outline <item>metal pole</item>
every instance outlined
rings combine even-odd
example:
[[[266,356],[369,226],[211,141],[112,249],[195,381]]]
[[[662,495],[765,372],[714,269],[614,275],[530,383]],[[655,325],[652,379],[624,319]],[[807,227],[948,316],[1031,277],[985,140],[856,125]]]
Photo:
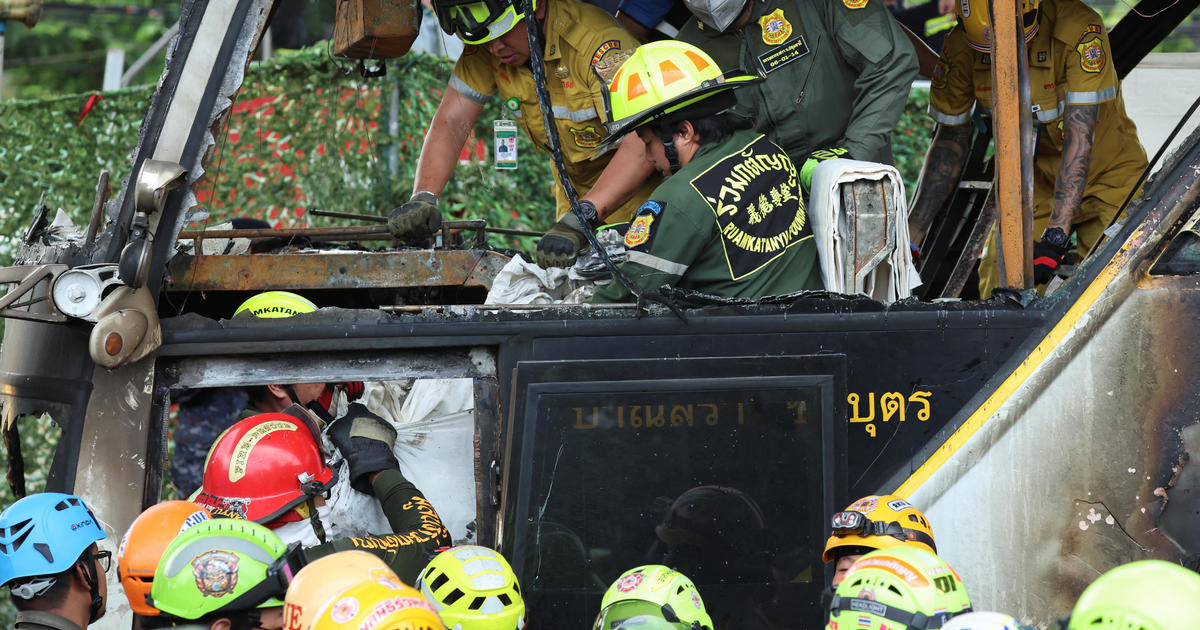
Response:
[[[0,99],[3,99],[3,78],[4,56],[4,50],[6,23],[2,20],[0,20]]]
[[[996,160],[996,195],[999,219],[999,245],[998,257],[1000,286],[1021,289],[1032,288],[1032,261],[1028,253],[1032,248],[1032,210],[1026,211],[1026,206],[1032,202],[1031,190],[1027,194],[1022,169],[1032,167],[1032,130],[1029,118],[1030,107],[1026,53],[1017,0],[995,0],[992,4],[992,83],[994,98],[994,133]],[[1027,152],[1030,159],[1022,159]],[[1030,140],[1022,143],[1023,136]]]
[[[120,82],[120,87],[128,87],[133,78],[157,55],[178,32],[179,28],[178,20],[172,27],[157,40],[136,60],[131,65],[121,77]]]

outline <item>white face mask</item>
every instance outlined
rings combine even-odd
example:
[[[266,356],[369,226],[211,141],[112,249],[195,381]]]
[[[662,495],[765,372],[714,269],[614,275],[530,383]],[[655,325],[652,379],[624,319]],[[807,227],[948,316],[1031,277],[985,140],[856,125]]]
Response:
[[[291,522],[272,530],[286,545],[298,541],[304,548],[318,546],[321,542],[317,536],[310,519],[306,518],[299,521]],[[335,537],[329,519],[329,508],[326,504],[317,507],[317,515],[326,531],[326,539],[332,541]]]
[[[684,0],[685,6],[699,19],[707,26],[723,32],[732,24],[733,24],[746,6],[748,0]]]

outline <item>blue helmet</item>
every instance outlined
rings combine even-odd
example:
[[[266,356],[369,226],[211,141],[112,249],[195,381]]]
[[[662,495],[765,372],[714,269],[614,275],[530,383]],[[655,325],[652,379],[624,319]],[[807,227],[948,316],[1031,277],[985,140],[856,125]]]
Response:
[[[80,498],[67,494],[46,492],[22,498],[0,513],[0,586],[12,586],[10,582],[24,578],[56,574],[68,570],[92,544],[107,537],[91,511]],[[27,599],[38,595],[53,583],[36,586],[27,593],[13,593]]]

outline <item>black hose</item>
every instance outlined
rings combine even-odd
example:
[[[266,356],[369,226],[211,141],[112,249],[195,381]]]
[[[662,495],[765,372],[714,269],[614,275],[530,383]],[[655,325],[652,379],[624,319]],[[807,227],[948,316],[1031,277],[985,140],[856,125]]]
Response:
[[[519,0],[526,19],[528,41],[530,52],[530,66],[534,77],[535,89],[547,136],[549,152],[572,212],[585,227],[591,224],[580,210],[577,193],[567,173],[562,153],[560,140],[547,88],[541,27],[535,15],[534,0]],[[636,297],[639,307],[650,301],[663,303],[677,316],[686,322],[686,317],[670,299],[657,292],[645,292],[632,281],[611,259],[596,237],[594,230],[585,229],[584,234],[590,246],[596,251],[605,267],[611,272],[614,278]],[[554,0],[541,0],[547,2]]]

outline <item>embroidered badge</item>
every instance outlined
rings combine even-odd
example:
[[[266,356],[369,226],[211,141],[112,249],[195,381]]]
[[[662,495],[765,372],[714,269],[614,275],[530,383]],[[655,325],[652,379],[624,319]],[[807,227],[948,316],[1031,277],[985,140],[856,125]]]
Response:
[[[237,555],[222,550],[213,550],[200,555],[191,562],[196,585],[202,596],[221,597],[232,594],[238,582],[238,565],[239,559]]]
[[[938,89],[946,88],[947,83],[947,78],[950,68],[948,61],[944,57],[938,59],[931,78],[931,87]]]
[[[603,138],[602,134],[593,126],[588,126],[580,129],[572,128],[568,128],[576,145],[582,148],[594,148],[598,146]]]
[[[761,54],[758,58],[764,70],[768,74],[781,67],[804,56],[810,52],[807,46],[803,36],[798,35],[792,41]]]
[[[590,63],[594,65],[600,61],[607,53],[613,50],[618,50],[621,48],[620,41],[615,39],[603,42],[596,50],[594,53]]]
[[[642,581],[644,576],[640,573],[634,573],[623,577],[617,582],[616,587],[618,591],[627,593],[635,589]]]
[[[769,14],[760,18],[758,22],[761,28],[763,41],[767,44],[773,46],[778,45],[786,41],[791,34],[793,29],[791,25],[785,17],[782,9],[777,9]]]
[[[736,281],[754,274],[791,247],[812,235],[800,191],[798,170],[786,153],[762,135],[738,151],[730,154],[690,181],[691,185],[706,201],[713,212],[731,279]]]
[[[842,0],[845,6],[850,9],[860,9],[866,6],[869,0]]]
[[[1106,57],[1100,37],[1095,35],[1090,34],[1076,46],[1076,50],[1080,53],[1080,66],[1085,72],[1094,73],[1098,73],[1104,68],[1106,61]]]
[[[651,228],[655,218],[654,214],[644,214],[638,216],[630,225],[625,237],[625,244],[627,248],[633,248],[648,242],[651,234]],[[639,583],[641,579],[641,574],[633,574],[625,579],[636,577]]]

